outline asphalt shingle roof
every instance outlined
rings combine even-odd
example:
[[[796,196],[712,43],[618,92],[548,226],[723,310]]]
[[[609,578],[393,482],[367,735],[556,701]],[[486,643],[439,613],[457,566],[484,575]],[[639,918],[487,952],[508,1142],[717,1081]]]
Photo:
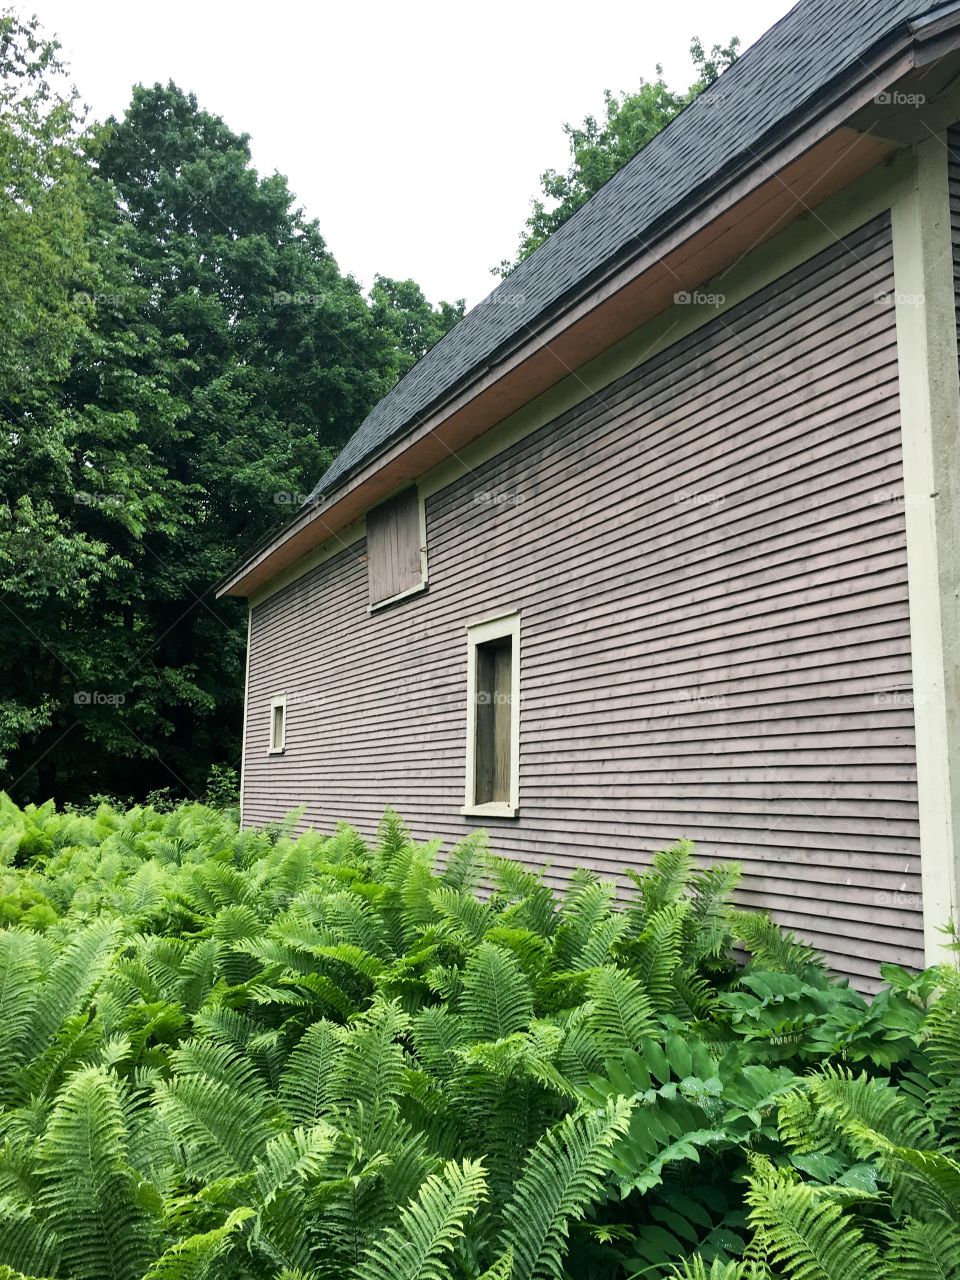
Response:
[[[704,93],[630,161],[533,254],[436,344],[372,410],[320,481],[313,496],[331,493],[349,474],[411,428],[434,403],[615,256],[641,240],[727,167],[756,149],[771,130],[822,92],[826,86],[909,20],[940,6],[927,0],[801,0]]]

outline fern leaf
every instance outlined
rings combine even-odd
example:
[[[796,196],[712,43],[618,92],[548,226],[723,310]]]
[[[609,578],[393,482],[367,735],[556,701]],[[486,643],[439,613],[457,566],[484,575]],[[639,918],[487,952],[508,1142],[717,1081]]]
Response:
[[[332,1022],[321,1020],[309,1027],[291,1054],[281,1077],[279,1092],[281,1105],[297,1124],[312,1125],[324,1115],[337,1100],[337,1075],[340,1041],[340,1029]]]
[[[62,1267],[66,1273],[81,1280],[139,1280],[154,1253],[158,1225],[149,1210],[139,1178],[126,1164],[127,1138],[124,1111],[117,1083],[102,1067],[80,1070],[68,1080],[51,1115],[39,1152],[44,1183],[39,1199],[50,1228],[62,1241]]]
[[[750,1207],[749,1220],[757,1234],[759,1249],[777,1271],[792,1280],[885,1280],[883,1264],[875,1246],[867,1240],[855,1222],[845,1216],[836,1203],[774,1166],[765,1157],[753,1157],[746,1200]]]
[[[409,1018],[400,1008],[398,1003],[379,1000],[339,1036],[341,1046],[336,1079],[338,1095],[343,1100],[359,1100],[370,1110],[376,1110],[384,1103],[398,1097],[403,1091],[404,1050],[398,1038],[409,1029]]]
[[[888,1244],[887,1263],[891,1280],[960,1280],[960,1226],[946,1219],[924,1222],[909,1219],[888,1231]]]
[[[623,1097],[611,1098],[604,1109],[569,1115],[540,1139],[529,1155],[512,1196],[504,1209],[500,1245],[514,1250],[513,1280],[559,1280],[563,1274],[564,1248],[571,1219],[579,1219],[600,1196],[609,1170],[610,1151],[615,1141],[627,1131],[633,1104]]]
[[[503,948],[484,941],[471,955],[464,974],[460,1005],[466,1038],[471,1041],[493,1041],[505,1038],[526,1028],[533,1015],[533,1000],[530,985],[515,956]]]
[[[452,848],[446,859],[446,863],[441,877],[445,885],[451,889],[463,892],[474,892],[479,884],[484,866],[489,856],[489,840],[485,830],[481,829],[469,834]]]
[[[192,1235],[174,1245],[161,1255],[148,1270],[142,1280],[217,1280],[225,1256],[233,1247],[239,1228],[255,1214],[251,1208],[240,1208],[232,1212],[222,1226],[203,1233]]]
[[[397,1227],[388,1229],[368,1250],[365,1258],[356,1271],[357,1280],[447,1280],[449,1273],[445,1260],[463,1235],[466,1221],[475,1214],[486,1195],[486,1182],[481,1162],[464,1161],[462,1165],[452,1161],[447,1163],[439,1174],[430,1176],[423,1185],[416,1200],[403,1210]]]
[[[656,1023],[653,1007],[645,991],[639,982],[628,974],[610,965],[596,970],[589,976],[588,989],[590,1001],[586,1017],[588,1026],[595,1033],[597,1050],[605,1057],[624,1049],[637,1047],[642,1036],[650,1032]]]
[[[255,1168],[257,1187],[262,1205],[268,1206],[281,1191],[290,1184],[314,1177],[321,1170],[337,1139],[337,1131],[330,1125],[322,1123],[307,1129],[299,1127],[288,1133],[279,1134],[268,1142]]]

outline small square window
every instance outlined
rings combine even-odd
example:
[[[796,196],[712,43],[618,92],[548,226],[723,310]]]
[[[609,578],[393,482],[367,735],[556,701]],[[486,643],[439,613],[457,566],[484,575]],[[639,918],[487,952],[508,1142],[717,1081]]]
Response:
[[[270,722],[269,753],[276,754],[283,753],[285,749],[285,734],[286,698],[281,696],[272,698],[270,706]]]
[[[468,691],[465,813],[486,816],[515,817],[519,806],[519,673],[520,615],[513,613],[468,627]]]

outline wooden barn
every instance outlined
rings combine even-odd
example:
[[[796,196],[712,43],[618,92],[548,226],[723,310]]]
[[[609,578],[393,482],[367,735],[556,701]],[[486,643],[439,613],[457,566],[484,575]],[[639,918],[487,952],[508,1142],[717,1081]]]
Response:
[[[262,824],[302,805],[305,824],[328,830],[340,819],[372,833],[386,805],[397,807],[417,837],[454,840],[483,825],[497,851],[546,867],[555,884],[582,866],[612,877],[680,837],[691,837],[702,860],[738,859],[745,869],[744,897],[822,948],[836,968],[868,988],[882,959],[916,967],[934,957],[957,905],[960,815],[960,390],[956,316],[960,231],[960,3],[932,7],[921,0],[803,0],[413,367],[367,418],[287,528],[252,552],[220,588],[250,601],[242,821]]]

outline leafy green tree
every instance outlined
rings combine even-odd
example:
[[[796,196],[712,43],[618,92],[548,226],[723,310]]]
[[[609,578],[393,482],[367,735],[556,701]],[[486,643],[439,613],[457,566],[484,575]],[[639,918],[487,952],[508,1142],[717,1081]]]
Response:
[[[0,590],[0,641],[5,657],[5,680],[0,695],[0,759],[6,759],[17,741],[38,737],[54,721],[57,691],[39,670],[49,659],[50,630],[62,632],[65,611],[82,612],[94,590],[116,572],[116,560],[95,533],[63,519],[72,483],[77,425],[58,393],[79,342],[88,329],[89,293],[98,277],[90,246],[91,196],[86,134],[76,107],[76,94],[65,82],[56,42],[44,39],[35,20],[23,22],[11,13],[0,14],[0,315]]]
[[[377,398],[458,313],[456,307],[431,308],[412,281],[378,287],[378,301],[368,302],[356,280],[341,274],[315,223],[302,217],[282,176],[260,177],[251,165],[248,141],[174,85],[137,88],[124,118],[84,132],[67,97],[58,114],[46,110],[45,52],[32,29],[11,30],[8,58],[22,68],[24,121],[6,149],[14,166],[34,120],[64,139],[35,179],[38,190],[69,157],[77,173],[70,246],[47,234],[60,354],[37,353],[47,379],[23,379],[34,395],[26,425],[9,429],[3,479],[6,526],[0,545],[3,598],[0,635],[13,659],[5,676],[2,754],[20,795],[80,800],[92,792],[139,796],[164,785],[179,794],[201,794],[211,763],[238,764],[245,629],[239,602],[212,600],[213,584],[252,542],[288,517]],[[35,347],[25,327],[12,351]],[[24,197],[22,221],[36,217]]]
[[[686,91],[680,94],[668,88],[658,63],[656,80],[642,83],[634,94],[605,92],[603,120],[588,115],[581,125],[564,124],[570,151],[570,163],[565,174],[549,168],[540,175],[542,197],[533,200],[514,262],[504,259],[494,273],[504,276],[532,253],[604,184],[738,57],[739,41],[735,36],[726,46],[714,45],[708,55],[699,39],[691,41],[690,51],[698,76]]]
[[[397,281],[377,274],[370,296],[372,313],[379,326],[394,335],[397,367],[401,375],[410,367],[462,318],[465,308],[464,298],[453,303],[441,302],[436,308],[431,305],[418,285],[412,280]]]

